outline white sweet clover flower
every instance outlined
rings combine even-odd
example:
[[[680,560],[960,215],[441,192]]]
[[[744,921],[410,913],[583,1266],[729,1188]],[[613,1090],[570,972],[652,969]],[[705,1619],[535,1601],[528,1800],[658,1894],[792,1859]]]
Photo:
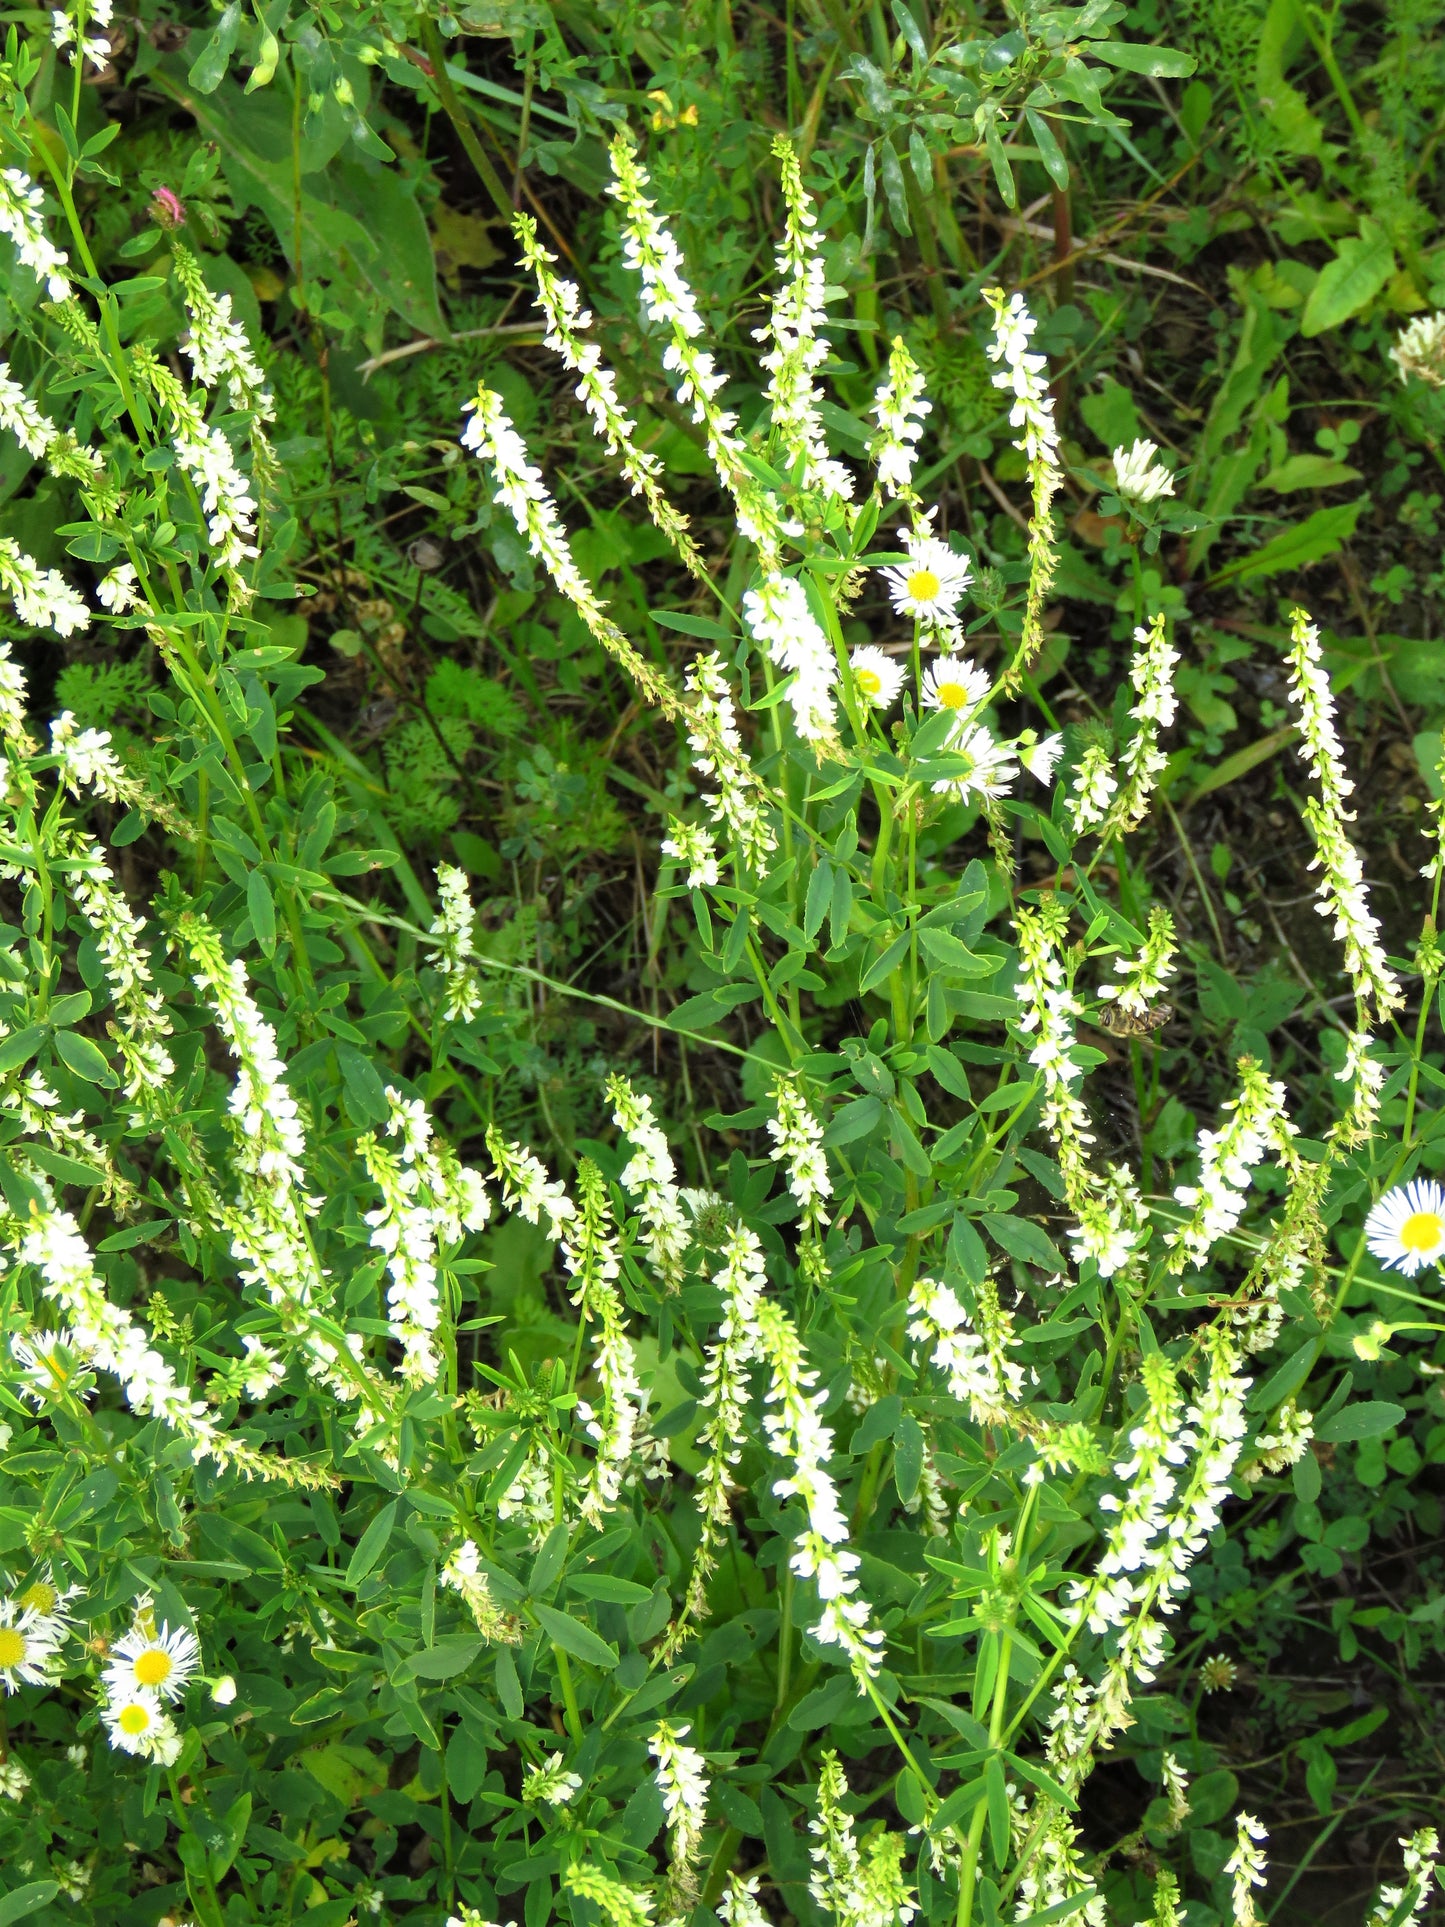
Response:
[[[91,618],[90,611],[83,600],[58,571],[42,568],[9,537],[0,537],[0,586],[13,600],[16,612],[21,621],[65,637],[88,629]]]
[[[1187,1775],[1174,1754],[1164,1750],[1161,1759],[1161,1779],[1168,1808],[1167,1818],[1170,1829],[1179,1829],[1191,1813]]]
[[[669,1836],[669,1851],[680,1899],[693,1889],[688,1870],[698,1852],[706,1822],[709,1787],[704,1754],[685,1743],[690,1726],[663,1720],[654,1729],[647,1744],[656,1764],[655,1780],[662,1796]]]
[[[725,1892],[720,1897],[715,1912],[725,1927],[772,1927],[757,1898],[760,1875],[741,1876],[729,1871]]]
[[[207,423],[204,412],[172,370],[150,354],[134,353],[135,370],[170,419],[177,464],[196,489],[207,524],[207,531],[213,562],[225,573],[235,579],[245,562],[260,554],[255,540],[258,506],[250,479],[240,468],[235,451],[223,429]]]
[[[131,563],[124,563],[109,572],[97,586],[96,595],[102,606],[114,615],[124,614],[139,602],[137,571]]]
[[[827,292],[812,203],[804,188],[796,152],[786,135],[775,136],[771,151],[779,162],[786,215],[784,237],[776,252],[777,283],[767,324],[753,332],[756,340],[770,345],[761,362],[770,377],[767,393],[771,424],[790,468],[797,470],[801,487],[818,489],[839,501],[852,501],[855,480],[845,465],[830,454],[820,414],[814,376],[829,356],[829,345],[817,332],[826,321]]]
[[[1019,675],[1044,644],[1043,612],[1057,565],[1052,519],[1052,501],[1064,481],[1058,462],[1058,431],[1047,381],[1047,360],[1028,346],[1038,325],[1018,292],[1007,298],[1002,287],[982,290],[995,315],[994,334],[986,353],[1000,366],[992,385],[1014,397],[1009,422],[1020,431],[1015,444],[1027,457],[1034,508],[1028,528],[1029,575],[1020,638],[1012,666],[1003,679],[1006,689],[1013,689]]]
[[[1343,947],[1345,968],[1361,1007],[1372,1001],[1383,1016],[1403,1003],[1402,990],[1379,941],[1379,924],[1369,910],[1361,860],[1344,827],[1353,815],[1344,805],[1354,786],[1346,771],[1334,718],[1334,697],[1322,660],[1318,631],[1301,608],[1292,612],[1289,695],[1300,728],[1299,754],[1314,778],[1320,794],[1306,799],[1303,814],[1317,853],[1310,867],[1321,871],[1316,890],[1319,914],[1334,918],[1334,930]]]
[[[542,1762],[529,1766],[524,1773],[521,1792],[522,1799],[528,1804],[561,1807],[570,1803],[583,1786],[583,1778],[567,1769],[565,1754],[556,1751]]]
[[[117,1020],[107,1026],[124,1065],[126,1096],[134,1098],[144,1091],[162,1092],[176,1073],[166,1042],[174,1030],[160,993],[156,989],[143,925],[115,884],[114,876],[98,844],[78,832],[63,834],[60,844],[68,862],[59,880],[93,935]]]
[[[909,1335],[928,1349],[929,1360],[945,1374],[950,1395],[967,1405],[974,1422],[986,1426],[1012,1426],[1025,1381],[1023,1366],[1005,1355],[1012,1339],[1011,1320],[998,1310],[996,1292],[993,1297],[994,1344],[972,1325],[968,1312],[952,1288],[924,1276],[914,1283],[909,1302]]]
[[[438,941],[426,951],[426,962],[442,976],[445,991],[443,1014],[448,1021],[467,1022],[476,1017],[484,1006],[484,996],[478,971],[475,935],[476,913],[470,897],[468,878],[459,867],[444,863],[437,866],[439,913],[430,926],[429,934]]]
[[[1136,439],[1132,448],[1117,447],[1113,450],[1114,488],[1119,497],[1146,505],[1175,492],[1174,476],[1166,467],[1156,461],[1159,451],[1155,442],[1145,439]]]
[[[1232,1875],[1232,1908],[1234,1927],[1258,1927],[1260,1918],[1254,1904],[1254,1890],[1267,1884],[1267,1861],[1261,1845],[1269,1838],[1266,1828],[1250,1814],[1239,1812],[1236,1823],[1236,1845],[1223,1870]]]
[[[682,1203],[670,1147],[653,1114],[651,1097],[635,1092],[627,1079],[615,1074],[606,1080],[606,1096],[613,1109],[613,1122],[633,1148],[633,1155],[619,1176],[622,1189],[637,1200],[649,1257],[667,1291],[675,1291],[681,1286],[684,1260],[691,1238],[691,1227]]]
[[[71,289],[67,272],[68,256],[54,247],[44,230],[44,198],[42,190],[19,168],[0,169],[0,232],[13,241],[20,264],[28,269],[45,288],[50,300],[61,303],[70,297]]]
[[[1182,1402],[1176,1370],[1163,1353],[1152,1352],[1141,1361],[1141,1380],[1145,1395],[1144,1411],[1127,1434],[1128,1453],[1113,1464],[1112,1471],[1123,1487],[1122,1494],[1106,1493],[1099,1501],[1100,1510],[1113,1516],[1092,1582],[1075,1588],[1073,1612],[1074,1624],[1086,1624],[1097,1634],[1119,1623],[1135,1594],[1134,1580],[1170,1521],[1170,1508],[1179,1480],[1179,1471],[1189,1460],[1189,1441],[1181,1437],[1180,1410]]]
[[[1057,1805],[1040,1798],[1035,1805],[1037,1816],[1031,1828],[1026,1814],[1019,1816],[1021,1833],[1037,1832],[1036,1848],[1021,1875],[1015,1893],[1014,1918],[1020,1922],[1052,1907],[1066,1909],[1087,1927],[1107,1927],[1109,1916],[1106,1905],[1086,1869],[1079,1848],[1080,1831]]]
[[[892,341],[886,378],[875,393],[872,412],[879,428],[867,451],[877,471],[879,488],[888,496],[913,501],[912,477],[925,417],[931,412],[932,404],[924,396],[924,376],[899,335]]]
[[[438,1584],[458,1594],[484,1639],[501,1643],[515,1643],[521,1638],[521,1629],[518,1623],[498,1607],[492,1595],[488,1577],[481,1567],[479,1551],[474,1541],[468,1537],[451,1552],[438,1575]]]
[[[1406,1911],[1398,1927],[1416,1927],[1429,1904],[1432,1888],[1440,1883],[1437,1864],[1439,1852],[1439,1837],[1436,1828],[1426,1827],[1398,1841],[1403,1850],[1405,1879],[1404,1886],[1383,1886],[1370,1917],[1371,1927],[1396,1919],[1399,1908],[1409,1903]]]
[[[9,641],[0,640],[0,737],[20,749],[34,751],[27,728],[27,685],[23,670],[14,659]]]
[[[707,573],[684,516],[669,502],[662,487],[663,467],[659,456],[638,446],[636,424],[619,403],[616,374],[603,363],[601,347],[582,338],[592,321],[575,283],[556,274],[557,258],[540,245],[533,217],[518,213],[512,224],[521,246],[523,264],[533,272],[537,285],[537,303],[548,320],[544,343],[579,379],[575,392],[584,407],[596,433],[619,463],[633,494],[642,497],[655,524],[670,541],[691,573],[702,576]]]
[[[1164,906],[1154,906],[1150,912],[1148,931],[1142,948],[1136,956],[1121,956],[1115,961],[1113,973],[1117,981],[1101,984],[1099,991],[1100,1000],[1115,1002],[1121,1011],[1140,1016],[1154,1005],[1163,991],[1166,979],[1173,974],[1177,946],[1174,920]]]
[[[576,1218],[577,1208],[560,1180],[549,1180],[545,1166],[523,1145],[508,1142],[494,1126],[489,1126],[485,1137],[495,1175],[501,1184],[506,1205],[530,1223],[541,1228],[554,1243],[560,1239],[568,1225]]]
[[[956,647],[961,633],[956,606],[972,579],[971,561],[931,533],[931,516],[921,519],[921,527],[903,531],[903,541],[909,557],[906,563],[884,567],[881,572],[896,613],[910,618],[937,637],[941,648]]]
[[[1292,1142],[1296,1132],[1286,1113],[1287,1094],[1282,1083],[1269,1077],[1256,1061],[1246,1057],[1239,1060],[1240,1089],[1225,1107],[1225,1119],[1219,1130],[1201,1129],[1197,1149],[1200,1167],[1198,1184],[1177,1186],[1174,1195],[1189,1215],[1165,1237],[1170,1271],[1201,1267],[1216,1244],[1235,1229],[1243,1213],[1251,1175],[1271,1146],[1288,1165],[1297,1161]]]
[[[1160,732],[1172,726],[1177,708],[1173,677],[1180,655],[1167,638],[1164,612],[1158,612],[1147,629],[1140,627],[1133,632],[1136,647],[1129,674],[1138,698],[1129,712],[1137,727],[1120,757],[1122,787],[1110,813],[1105,835],[1135,830],[1147,814],[1149,799],[1168,760],[1159,746]]]
[[[747,466],[745,446],[736,434],[737,416],[715,402],[725,380],[711,355],[695,345],[704,328],[674,237],[658,218],[646,191],[650,184],[630,135],[624,129],[608,145],[612,179],[607,191],[620,207],[625,266],[639,275],[643,313],[667,333],[662,366],[676,381],[677,400],[692,407],[693,420],[704,427],[708,451],[718,477],[735,501],[737,527],[757,547],[766,573],[776,572],[782,536],[800,532],[799,525],[788,520],[776,498],[753,477]]]
[[[1434,387],[1445,387],[1445,311],[1437,311],[1431,314],[1417,316],[1403,328],[1390,352],[1402,383],[1414,376]]]
[[[36,1268],[45,1297],[65,1316],[68,1324],[67,1343],[90,1363],[119,1380],[131,1409],[142,1417],[159,1419],[186,1440],[195,1458],[209,1457],[221,1465],[237,1458],[238,1448],[224,1437],[204,1403],[178,1381],[168,1362],[150,1346],[145,1332],[128,1313],[110,1302],[75,1218],[67,1211],[36,1205],[19,1238],[19,1262]]]
[[[1083,1013],[1059,948],[1066,929],[1067,914],[1052,896],[1036,911],[1022,906],[1016,919],[1021,975],[1014,991],[1023,1011],[1017,1022],[1020,1032],[1036,1037],[1028,1059],[1042,1074],[1045,1093],[1042,1122],[1054,1145],[1068,1203],[1078,1222],[1070,1236],[1080,1260],[1091,1257],[1103,1277],[1119,1272],[1148,1238],[1147,1223],[1130,1186],[1114,1177],[1102,1183],[1089,1164],[1088,1147],[1095,1141],[1088,1112],[1075,1087],[1080,1074],[1070,1055],[1076,1043],[1075,1020]]]
[[[720,655],[711,652],[696,659],[684,681],[695,706],[687,727],[694,768],[717,787],[701,799],[727,835],[730,845],[746,869],[761,871],[776,846],[776,835],[769,817],[767,796],[743,750],[732,694]]]
[[[869,707],[887,711],[897,699],[905,678],[904,666],[875,645],[861,645],[850,650],[849,667],[854,690]]]
[[[368,1133],[357,1145],[368,1174],[381,1193],[381,1206],[363,1214],[373,1248],[383,1253],[388,1280],[387,1300],[391,1333],[403,1351],[398,1373],[411,1386],[434,1381],[442,1366],[434,1339],[442,1320],[437,1268],[437,1240],[454,1242],[463,1231],[481,1229],[489,1214],[489,1201],[476,1173],[463,1173],[450,1148],[435,1141],[424,1105],[387,1087],[387,1135],[400,1141],[395,1151]]]
[[[1070,824],[1075,835],[1082,835],[1103,825],[1112,817],[1111,805],[1118,789],[1118,778],[1108,751],[1102,744],[1095,742],[1086,746],[1077,766],[1067,805]]]
[[[480,1911],[462,1903],[460,1913],[449,1916],[444,1927],[496,1927],[496,1923],[486,1920]],[[381,1911],[374,1907],[372,1911]]]
[[[192,365],[195,379],[208,390],[224,383],[230,407],[249,416],[254,430],[275,418],[275,404],[243,326],[233,315],[230,294],[215,295],[207,286],[196,258],[182,245],[172,239],[172,256],[191,328],[182,346]]]
[[[61,433],[56,425],[39,408],[21,384],[13,379],[8,363],[0,362],[0,425],[11,432],[31,456],[42,459]]]
[[[798,579],[771,572],[743,596],[743,612],[749,631],[775,665],[792,678],[787,697],[799,735],[823,750],[835,745],[837,720],[833,689],[838,677],[834,650],[810,606],[803,584]]]
[[[93,1871],[78,1860],[73,1859],[67,1862],[54,1862],[52,1868],[52,1874],[60,1889],[67,1899],[79,1903],[87,1897],[93,1880]]]
[[[706,825],[696,825],[674,817],[669,817],[669,833],[660,843],[662,853],[686,869],[688,888],[714,888],[721,879],[715,837]]]
[[[795,1541],[789,1564],[796,1577],[814,1580],[823,1609],[820,1619],[808,1630],[820,1644],[840,1646],[862,1690],[882,1664],[883,1631],[871,1624],[871,1609],[857,1587],[858,1555],[848,1548],[848,1522],[827,1464],[832,1454],[833,1434],[820,1415],[827,1394],[811,1391],[819,1375],[808,1368],[796,1328],[785,1310],[765,1298],[757,1306],[758,1351],[770,1370],[764,1424],[770,1449],[789,1469],[772,1487],[778,1499],[799,1498],[805,1510],[805,1525]]]
[[[823,1128],[810,1111],[797,1078],[790,1074],[779,1074],[774,1078],[773,1093],[776,1115],[767,1120],[767,1130],[773,1141],[770,1159],[782,1165],[789,1191],[799,1206],[801,1230],[799,1262],[806,1277],[816,1278],[822,1274],[821,1235],[827,1220],[826,1201],[834,1194],[823,1145]]]
[[[19,1802],[31,1784],[30,1776],[21,1762],[13,1754],[0,1763],[0,1797]]]
[[[1265,1473],[1277,1473],[1302,1461],[1314,1435],[1314,1415],[1291,1398],[1284,1401],[1274,1416],[1270,1429],[1262,1432],[1255,1439],[1252,1459],[1244,1468],[1243,1476],[1253,1484]]]
[[[231,1168],[239,1187],[235,1203],[222,1206],[221,1217],[244,1283],[259,1287],[278,1314],[287,1338],[303,1350],[310,1371],[344,1403],[360,1402],[358,1425],[381,1423],[390,1407],[386,1391],[363,1364],[360,1335],[348,1335],[345,1351],[316,1326],[317,1314],[324,1310],[331,1295],[310,1238],[308,1221],[320,1203],[305,1190],[306,1138],[299,1107],[288,1086],[274,1030],[252,997],[243,963],[226,957],[215,929],[192,911],[177,919],[175,941],[190,953],[195,983],[212,1010],[238,1071],[228,1103],[232,1124]]]
[[[605,1183],[596,1165],[584,1158],[578,1168],[579,1203],[575,1217],[564,1224],[561,1241],[563,1263],[575,1282],[571,1301],[578,1306],[583,1323],[596,1320],[594,1368],[601,1394],[601,1410],[581,1402],[575,1410],[597,1450],[581,1506],[581,1518],[595,1527],[618,1502],[628,1467],[646,1426],[647,1398],[638,1376],[635,1348],[626,1330],[623,1301],[615,1283],[622,1267]]]
[[[816,1815],[808,1825],[818,1844],[809,1849],[814,1868],[809,1880],[809,1894],[842,1927],[907,1927],[918,1911],[916,1891],[903,1877],[902,1866],[906,1843],[903,1836],[885,1830],[873,1833],[860,1851],[845,1801],[848,1796],[847,1782],[836,1753],[825,1750],[820,1765]]]

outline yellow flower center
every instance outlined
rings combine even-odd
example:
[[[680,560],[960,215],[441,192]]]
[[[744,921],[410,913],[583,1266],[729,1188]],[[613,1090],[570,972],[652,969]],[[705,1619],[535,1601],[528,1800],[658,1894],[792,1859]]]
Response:
[[[142,1735],[149,1730],[152,1723],[152,1715],[145,1706],[136,1703],[132,1703],[122,1708],[117,1722],[123,1732],[133,1737]]]
[[[22,1633],[11,1627],[0,1627],[0,1669],[16,1668],[25,1661],[28,1649],[26,1640]]]
[[[877,671],[865,668],[855,671],[855,681],[859,689],[869,697],[876,696],[881,691],[881,679]]]
[[[941,587],[940,579],[934,571],[924,568],[913,570],[908,577],[908,591],[911,598],[916,601],[925,602],[931,601],[939,595]]]
[[[1412,1213],[1400,1227],[1399,1236],[1401,1244],[1408,1252],[1427,1253],[1437,1250],[1445,1236],[1445,1221],[1438,1214],[1428,1211]]]
[[[33,1609],[43,1614],[50,1614],[59,1602],[59,1596],[56,1588],[46,1582],[36,1581],[18,1596],[19,1603],[23,1606]]]
[[[937,686],[937,693],[940,704],[949,710],[961,710],[967,706],[969,693],[965,684],[950,682],[940,682]]]
[[[134,1676],[141,1685],[152,1688],[161,1686],[169,1679],[174,1669],[174,1662],[168,1653],[160,1649],[148,1649],[137,1657],[133,1666]]]

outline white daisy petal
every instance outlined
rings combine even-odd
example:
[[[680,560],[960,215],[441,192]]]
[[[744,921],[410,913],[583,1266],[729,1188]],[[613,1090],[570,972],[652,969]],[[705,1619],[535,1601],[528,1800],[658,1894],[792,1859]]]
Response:
[[[163,1622],[157,1631],[148,1633],[139,1626],[116,1641],[104,1676],[113,1699],[122,1695],[152,1695],[171,1700],[179,1698],[200,1661],[200,1647],[194,1635],[184,1628],[173,1630]]]
[[[865,645],[851,650],[850,661],[853,683],[858,695],[869,705],[880,710],[887,710],[898,697],[904,678],[903,666],[877,646]]]
[[[1440,1262],[1445,1256],[1445,1187],[1433,1180],[1417,1178],[1386,1193],[1369,1212],[1365,1225],[1366,1242],[1373,1255],[1387,1268],[1398,1268],[1411,1277],[1426,1265]]]
[[[896,612],[949,635],[957,633],[956,607],[973,576],[970,560],[928,532],[905,531],[903,540],[909,556],[909,562],[881,570]]]

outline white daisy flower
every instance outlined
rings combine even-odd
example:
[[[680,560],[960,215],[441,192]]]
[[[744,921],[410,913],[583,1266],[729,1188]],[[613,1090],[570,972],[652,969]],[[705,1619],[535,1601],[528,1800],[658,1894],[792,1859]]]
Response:
[[[112,1658],[105,1672],[106,1686],[113,1696],[156,1694],[172,1701],[180,1696],[200,1660],[200,1647],[194,1635],[184,1628],[172,1630],[163,1622],[157,1631],[148,1634],[138,1626],[114,1643]]]
[[[1114,486],[1117,493],[1124,498],[1148,504],[1163,496],[1173,495],[1175,486],[1172,472],[1154,460],[1160,451],[1152,440],[1137,439],[1129,450],[1121,446],[1113,449]]]
[[[868,645],[853,649],[850,654],[850,667],[855,689],[867,704],[880,710],[887,710],[897,698],[904,678],[903,666],[878,647]]]
[[[944,657],[930,665],[924,674],[921,695],[924,708],[952,711],[961,721],[985,702],[991,687],[989,677],[983,669],[969,660]]]
[[[928,626],[951,633],[957,629],[955,610],[973,575],[969,558],[952,550],[948,544],[929,533],[906,531],[902,536],[910,561],[882,569],[895,610]]]
[[[1445,1187],[1431,1179],[1415,1179],[1386,1193],[1369,1212],[1364,1228],[1369,1251],[1387,1268],[1398,1268],[1411,1277],[1423,1267],[1445,1258]]]
[[[106,1726],[112,1747],[138,1757],[151,1757],[176,1729],[155,1694],[147,1692],[116,1695],[101,1708],[101,1716]]]
[[[1027,731],[1018,740],[1016,747],[1018,758],[1026,771],[1042,784],[1047,785],[1051,780],[1063,746],[1063,733],[1056,733],[1039,740],[1034,731]]]
[[[0,1680],[7,1694],[14,1694],[21,1685],[43,1685],[49,1682],[53,1660],[66,1635],[62,1624],[13,1598],[0,1599]]]
[[[16,1602],[22,1607],[33,1610],[46,1620],[61,1628],[68,1627],[72,1616],[66,1609],[68,1602],[78,1595],[80,1588],[73,1586],[62,1590],[56,1585],[53,1569],[47,1566],[43,1574],[33,1580],[16,1594]]]
[[[969,766],[958,776],[934,782],[933,793],[948,794],[961,801],[972,795],[989,800],[1007,795],[1018,775],[1018,764],[1013,760],[1012,745],[998,744],[983,724],[971,723],[964,726],[948,744],[946,753],[951,759],[963,759]]]

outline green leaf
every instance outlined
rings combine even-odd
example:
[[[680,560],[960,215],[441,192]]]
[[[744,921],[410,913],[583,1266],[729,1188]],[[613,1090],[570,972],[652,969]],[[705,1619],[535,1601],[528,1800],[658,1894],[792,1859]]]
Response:
[[[906,932],[891,942],[881,954],[877,956],[862,974],[859,985],[860,995],[872,990],[887,979],[899,966],[908,952],[909,938]]]
[[[231,0],[213,31],[204,41],[187,77],[189,84],[202,94],[212,94],[225,76],[230,57],[235,48],[243,15],[243,8],[239,0]]]
[[[977,978],[995,974],[1004,960],[997,956],[981,956],[973,952],[958,938],[943,929],[923,927],[918,932],[920,945],[929,959],[935,966],[966,977]]]
[[[606,1671],[612,1671],[618,1664],[618,1652],[591,1629],[569,1615],[556,1609],[538,1604],[532,1608],[541,1626],[556,1646],[573,1657]]]
[[[104,1054],[93,1041],[73,1031],[61,1030],[54,1034],[54,1043],[57,1054],[69,1070],[89,1083],[97,1084],[107,1081],[111,1076],[111,1068]]]
[[[591,1599],[628,1606],[639,1604],[651,1597],[650,1588],[603,1573],[578,1573],[568,1577],[567,1590],[584,1599]]]
[[[240,1794],[231,1804],[219,1823],[220,1843],[211,1843],[208,1857],[211,1880],[219,1883],[234,1864],[244,1842],[252,1811],[252,1796],[249,1792]]]
[[[1211,588],[1230,581],[1243,582],[1298,570],[1339,550],[1352,533],[1370,498],[1364,495],[1352,503],[1316,510],[1302,522],[1289,528],[1257,550],[1230,563],[1209,578]]]
[[[1062,193],[1070,183],[1068,163],[1055,135],[1045,116],[1030,107],[1025,109],[1025,117],[1032,133],[1045,169],[1056,186]]]
[[[1011,1256],[1054,1274],[1067,1274],[1067,1262],[1041,1227],[1027,1219],[994,1213],[983,1213],[979,1220],[997,1244]]]
[[[1139,75],[1157,78],[1185,78],[1194,73],[1197,64],[1193,56],[1180,50],[1120,41],[1091,41],[1084,44],[1082,51],[1118,69]]]
[[[9,1927],[9,1924],[37,1911],[54,1900],[59,1892],[58,1883],[52,1880],[43,1880],[30,1883],[0,1896],[0,1927]]]
[[[353,1553],[346,1572],[346,1585],[354,1589],[373,1569],[386,1551],[401,1502],[394,1500],[383,1508],[369,1523]]]
[[[1310,338],[1338,327],[1368,306],[1396,270],[1395,256],[1387,233],[1379,224],[1366,217],[1362,219],[1360,236],[1340,241],[1336,258],[1325,266],[1311,290],[1301,321],[1301,334]]]
[[[255,937],[265,955],[269,957],[274,953],[276,941],[276,920],[274,904],[269,884],[263,872],[253,869],[247,879],[247,908]]]
[[[465,1635],[456,1635],[439,1639],[433,1646],[419,1650],[407,1656],[396,1669],[392,1676],[394,1683],[400,1684],[416,1679],[438,1680],[447,1679],[467,1669],[483,1646],[481,1638]]]
[[[703,639],[724,642],[736,641],[736,635],[715,622],[689,614],[654,610],[649,612],[652,619],[658,626]]]
[[[1316,1427],[1316,1439],[1326,1443],[1356,1442],[1377,1437],[1396,1428],[1406,1417],[1405,1408],[1388,1401],[1368,1400],[1345,1407]]]
[[[46,1033],[44,1026],[29,1026],[0,1042],[0,1074],[20,1068],[32,1057]]]
[[[895,1453],[894,1480],[900,1501],[906,1508],[915,1500],[921,1478],[924,1454],[924,1435],[918,1420],[910,1415],[904,1415],[899,1421],[894,1434]]]
[[[1304,489],[1333,487],[1360,480],[1362,472],[1348,464],[1317,453],[1303,453],[1288,458],[1265,476],[1259,486],[1282,494]]]

